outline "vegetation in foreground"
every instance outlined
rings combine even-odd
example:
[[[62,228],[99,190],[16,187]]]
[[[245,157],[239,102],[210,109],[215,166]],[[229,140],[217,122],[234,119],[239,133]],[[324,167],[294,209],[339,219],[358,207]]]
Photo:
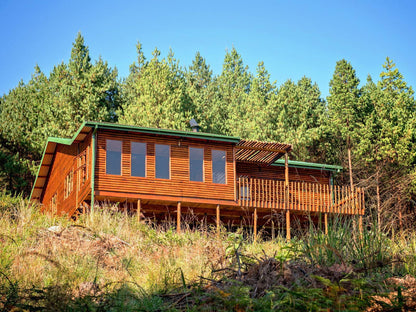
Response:
[[[169,227],[138,223],[137,219],[105,207],[82,217],[75,222],[62,218],[41,214],[36,207],[30,207],[27,202],[2,195],[0,200],[0,310],[5,311],[162,311],[324,311],[398,311],[416,308],[416,232],[391,236],[367,229],[361,236],[353,229],[353,222],[338,220],[331,226],[328,236],[313,228],[287,244],[281,236],[272,241],[260,240],[253,242],[239,231],[231,233],[222,230],[218,238],[214,231],[201,227],[178,234]]]

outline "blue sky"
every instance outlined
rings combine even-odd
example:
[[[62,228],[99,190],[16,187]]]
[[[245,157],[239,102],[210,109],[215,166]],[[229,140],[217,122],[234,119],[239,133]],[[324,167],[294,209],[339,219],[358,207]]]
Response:
[[[182,67],[190,65],[197,51],[207,60],[215,74],[220,74],[226,50],[234,46],[242,56],[244,62],[254,74],[258,61],[263,61],[272,78],[279,85],[288,79],[297,80],[306,75],[317,82],[323,95],[328,95],[328,86],[337,61],[344,58],[351,62],[361,82],[365,83],[368,73],[377,81],[387,56],[391,57],[409,85],[416,87],[416,1],[278,1],[205,1],[201,4],[197,1],[45,1],[18,1],[0,0],[0,35],[2,46],[0,50],[0,95],[7,93],[22,79],[26,83],[30,78],[37,63],[47,75],[59,62],[68,62],[72,45],[78,32],[82,33],[89,48],[93,61],[100,56],[112,66],[117,66],[120,77],[127,77],[130,64],[136,59],[136,44],[138,40],[142,43],[145,55],[151,58],[151,52],[156,46],[165,56],[171,47]]]

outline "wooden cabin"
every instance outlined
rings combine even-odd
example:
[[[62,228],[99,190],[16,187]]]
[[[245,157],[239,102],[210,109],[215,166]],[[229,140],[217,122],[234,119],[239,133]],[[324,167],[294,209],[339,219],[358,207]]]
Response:
[[[198,132],[158,129],[99,122],[84,122],[72,139],[52,138],[48,139],[31,195],[31,200],[39,202],[43,210],[55,212],[60,215],[75,216],[86,209],[93,209],[98,202],[118,203],[121,208],[137,214],[140,220],[148,219],[161,220],[172,218],[177,220],[177,229],[180,230],[181,221],[191,216],[215,223],[249,224],[257,231],[257,226],[272,226],[277,215],[284,216],[289,238],[291,216],[311,216],[324,215],[325,223],[329,214],[364,215],[364,196],[363,189],[333,186],[333,174],[343,169],[338,166],[291,161],[287,158],[293,147],[289,144],[274,143],[245,140],[235,137]]]

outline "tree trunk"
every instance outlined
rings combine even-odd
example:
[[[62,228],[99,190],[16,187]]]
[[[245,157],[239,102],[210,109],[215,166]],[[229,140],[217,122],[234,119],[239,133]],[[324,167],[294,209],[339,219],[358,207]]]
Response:
[[[351,191],[353,191],[354,186],[353,182],[352,169],[351,150],[350,138],[348,136],[347,140],[348,152],[348,161],[349,169],[350,183]]]

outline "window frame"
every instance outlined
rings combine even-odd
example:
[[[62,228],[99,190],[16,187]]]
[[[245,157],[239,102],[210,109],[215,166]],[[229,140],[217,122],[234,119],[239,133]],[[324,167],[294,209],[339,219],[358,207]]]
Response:
[[[131,177],[140,178],[146,178],[147,176],[148,159],[147,155],[148,151],[148,147],[146,142],[132,140],[131,142],[130,140],[130,175]],[[144,144],[145,153],[144,154],[144,176],[133,175],[133,144]]]
[[[227,151],[223,149],[212,149],[211,152],[211,163],[212,179],[212,183],[217,184],[226,185],[227,183]],[[214,151],[217,151],[224,152],[224,183],[218,182],[214,182],[214,158],[213,160]]]
[[[171,155],[172,151],[171,146],[170,144],[163,144],[155,143],[154,146],[154,150],[155,168],[155,179],[168,180],[172,179],[171,178]],[[169,150],[168,159],[168,178],[162,177],[157,177],[157,146],[167,146]]]
[[[106,153],[105,162],[105,171],[106,175],[121,176],[122,176],[122,164],[123,146],[123,140],[114,139],[110,138],[106,138],[106,145],[105,149]],[[121,143],[120,154],[120,169],[119,174],[113,173],[109,173],[108,170],[108,141],[112,141],[119,142]]]
[[[189,181],[192,182],[197,182],[204,183],[205,181],[205,168],[204,164],[205,164],[204,158],[205,154],[205,148],[202,146],[189,146],[188,151],[189,170]],[[202,150],[202,173],[201,171],[202,176],[202,180],[192,180],[191,177],[191,149],[195,149]]]

